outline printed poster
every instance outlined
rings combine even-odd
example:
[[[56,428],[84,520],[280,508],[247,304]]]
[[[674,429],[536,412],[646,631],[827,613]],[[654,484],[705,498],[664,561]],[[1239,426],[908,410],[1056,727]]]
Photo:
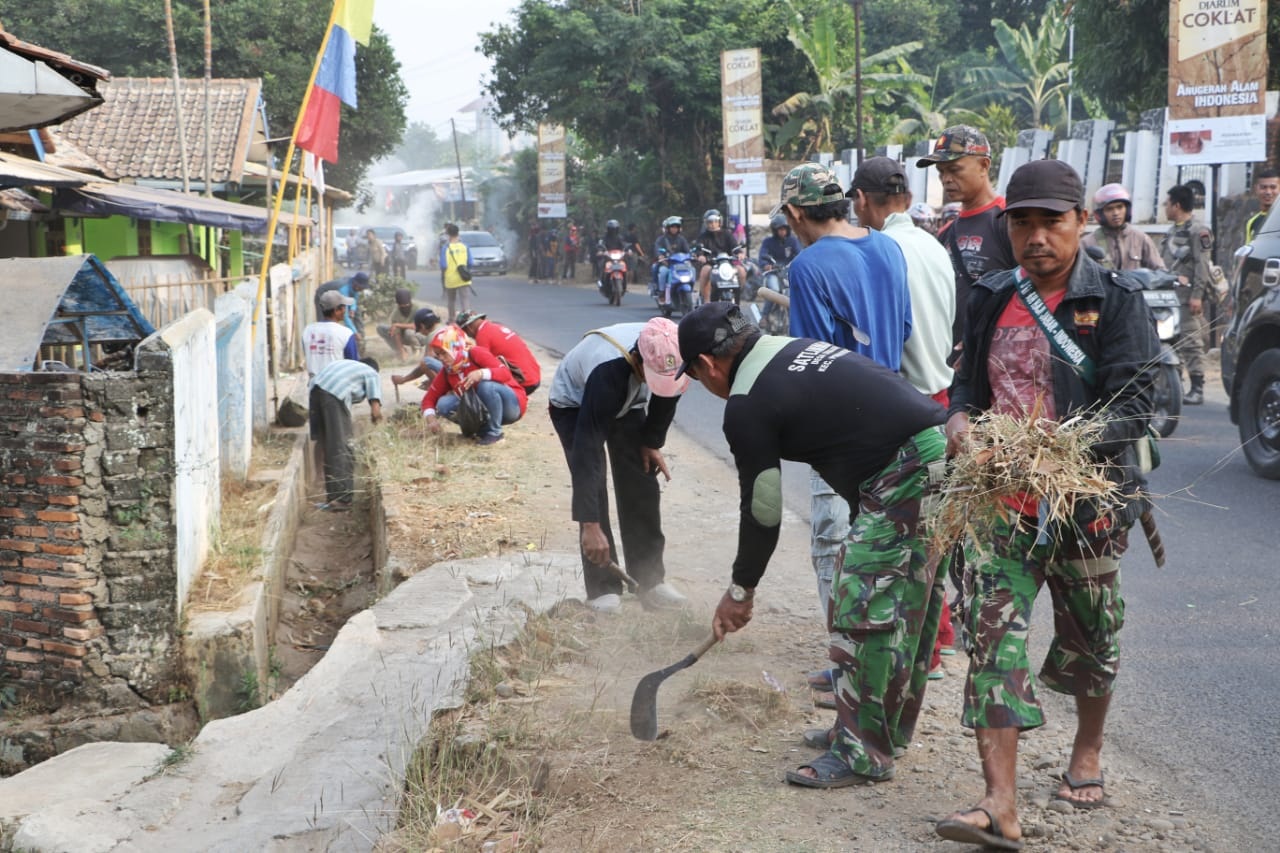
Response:
[[[724,147],[724,191],[726,195],[764,195],[767,191],[764,163],[764,143],[761,98],[761,62],[759,48],[722,51],[721,60],[722,84],[722,112]]]
[[[537,218],[563,219],[567,217],[566,133],[564,126],[553,124],[538,124],[538,193]]]

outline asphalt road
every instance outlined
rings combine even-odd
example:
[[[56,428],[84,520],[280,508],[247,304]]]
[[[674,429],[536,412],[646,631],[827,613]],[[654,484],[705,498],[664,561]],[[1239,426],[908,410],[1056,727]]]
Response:
[[[1141,533],[1135,529],[1124,565],[1125,628],[1122,634],[1122,671],[1109,724],[1109,744],[1143,758],[1172,790],[1182,789],[1200,810],[1231,818],[1244,838],[1262,839],[1271,835],[1280,771],[1280,601],[1275,577],[1280,571],[1280,482],[1255,477],[1239,452],[1237,432],[1227,416],[1225,395],[1219,385],[1210,387],[1206,405],[1189,408],[1173,436],[1162,443],[1163,465],[1152,475],[1151,488],[1159,497],[1157,517],[1169,557],[1165,569],[1156,569]],[[521,277],[476,279],[476,306],[516,329],[529,340],[560,354],[570,349],[588,329],[619,322],[642,322],[657,313],[642,287],[633,286],[620,308],[610,307],[591,287],[530,284]],[[720,431],[722,403],[695,383],[678,410],[676,425],[729,464],[728,450]],[[800,517],[808,518],[807,469],[792,465],[783,476],[787,503]],[[441,304],[438,272],[417,272],[420,299]],[[1045,601],[1038,607],[1036,632],[1043,639],[1049,626]]]

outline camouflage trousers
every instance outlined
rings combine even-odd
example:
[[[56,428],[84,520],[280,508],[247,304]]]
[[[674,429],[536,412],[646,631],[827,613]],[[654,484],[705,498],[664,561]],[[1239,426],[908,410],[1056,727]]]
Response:
[[[1038,545],[1035,521],[1018,516],[996,524],[989,547],[973,550],[966,578],[967,595],[966,630],[972,649],[965,691],[962,722],[966,727],[1031,729],[1043,725],[1044,717],[1032,685],[1027,650],[1027,640],[1033,604],[1042,585],[1048,583],[1053,609],[1055,634],[1040,673],[1041,680],[1054,692],[1090,697],[1109,696],[1118,667],[1118,632],[1123,623],[1124,604],[1120,594],[1119,559],[1127,547],[1127,529],[1117,529]]]
[[[947,572],[937,570],[946,555],[928,555],[922,524],[943,480],[945,441],[940,430],[932,427],[911,438],[886,468],[861,485],[858,509],[834,580],[828,610],[828,628],[832,633],[830,657],[836,665],[837,727],[831,750],[860,775],[882,779],[892,776],[895,747],[906,747],[911,740],[923,700],[935,638],[945,603],[943,584]]]

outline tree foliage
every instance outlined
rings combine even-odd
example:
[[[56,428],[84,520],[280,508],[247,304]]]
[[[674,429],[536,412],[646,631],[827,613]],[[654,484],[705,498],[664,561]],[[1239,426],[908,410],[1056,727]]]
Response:
[[[1065,56],[1067,25],[1060,6],[1055,1],[1046,8],[1038,22],[1020,24],[1016,29],[1003,20],[997,19],[991,22],[999,49],[1002,63],[973,69],[967,75],[979,92],[969,103],[988,103],[1000,100],[997,95],[1002,93],[1017,105],[1016,114],[1032,127],[1054,125],[1065,118],[1065,96],[1067,89],[1069,63]]]
[[[332,0],[220,0],[212,5],[212,64],[214,77],[261,77],[271,134],[283,137],[292,131],[332,7]],[[50,0],[40,3],[0,0],[0,20],[15,36],[108,69],[116,76],[170,76],[170,67],[163,4],[155,0]],[[408,92],[400,77],[400,66],[384,34],[375,29],[371,42],[356,52],[358,111],[343,106],[339,163],[326,169],[329,183],[355,190],[371,162],[393,151],[404,129]],[[199,3],[174,2],[173,14],[180,73],[185,77],[204,77],[203,9]]]

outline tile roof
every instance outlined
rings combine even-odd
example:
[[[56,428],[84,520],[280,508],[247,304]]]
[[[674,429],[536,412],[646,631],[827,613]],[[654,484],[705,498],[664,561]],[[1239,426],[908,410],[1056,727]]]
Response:
[[[181,180],[182,172],[172,78],[117,78],[99,88],[105,100],[104,104],[59,126],[56,133],[98,163],[110,179]],[[263,134],[263,128],[254,124],[262,82],[256,79],[215,79],[210,82],[212,182],[240,182],[252,133]],[[203,184],[205,111],[203,78],[181,80],[182,105],[190,181],[194,187]]]

